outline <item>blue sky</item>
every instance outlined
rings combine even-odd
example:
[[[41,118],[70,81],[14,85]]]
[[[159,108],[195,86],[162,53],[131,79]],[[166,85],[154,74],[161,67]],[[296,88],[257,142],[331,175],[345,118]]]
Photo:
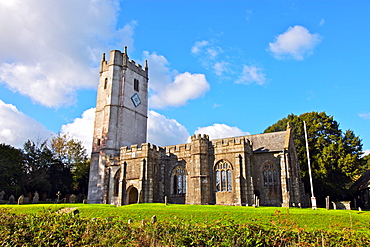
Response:
[[[364,150],[370,150],[370,101],[368,96],[370,75],[370,1],[159,1],[131,1],[67,0],[61,1],[39,0],[32,1],[0,0],[0,101],[0,142],[19,147],[28,139],[35,140],[49,138],[57,132],[65,132],[83,141],[89,151],[91,143],[99,61],[103,52],[108,53],[113,49],[121,50],[127,45],[130,58],[142,64],[145,59],[149,61],[150,93],[148,141],[158,145],[166,145],[184,143],[192,133],[207,133],[213,138],[262,133],[268,126],[292,113],[297,115],[312,111],[325,112],[339,122],[342,130],[352,129],[362,140]]]

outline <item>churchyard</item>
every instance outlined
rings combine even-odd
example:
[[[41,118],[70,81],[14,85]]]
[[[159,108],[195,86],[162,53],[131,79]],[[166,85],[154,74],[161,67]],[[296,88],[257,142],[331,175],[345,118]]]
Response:
[[[51,245],[68,246],[82,246],[86,245],[101,246],[233,246],[370,246],[370,211],[346,210],[328,210],[321,208],[317,210],[296,208],[266,207],[245,207],[229,206],[154,204],[133,204],[119,207],[103,204],[86,204],[61,203],[53,204],[0,205],[0,240],[4,246],[47,246]]]

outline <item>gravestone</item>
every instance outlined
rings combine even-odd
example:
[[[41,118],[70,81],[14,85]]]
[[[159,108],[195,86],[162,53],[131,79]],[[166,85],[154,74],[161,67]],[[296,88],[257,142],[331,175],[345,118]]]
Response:
[[[15,199],[14,195],[11,195],[9,198],[8,204],[9,203],[10,204],[14,204],[15,203]]]
[[[72,193],[69,199],[70,203],[75,203],[76,201],[76,196],[73,194]]]
[[[27,197],[29,202],[31,202],[32,198],[32,193],[30,192],[28,192]]]
[[[24,202],[24,197],[22,194],[18,199],[18,205],[22,205]]]
[[[330,208],[330,199],[328,195],[325,199],[326,201],[326,209],[329,210]]]
[[[351,209],[350,205],[351,201],[340,201],[338,202],[332,202],[333,204],[334,209],[340,209],[351,210]]]
[[[36,191],[34,195],[32,203],[37,204],[39,201],[39,195],[37,191]]]
[[[23,202],[24,204],[29,202],[28,199],[28,197],[24,197],[23,200]]]
[[[56,195],[57,195],[57,202],[55,203],[59,203],[60,199],[61,194],[62,195],[60,191],[58,191]]]
[[[4,199],[5,192],[3,191],[1,191],[0,194],[0,201]]]
[[[42,196],[42,201],[46,201],[47,197],[47,194],[44,192]]]

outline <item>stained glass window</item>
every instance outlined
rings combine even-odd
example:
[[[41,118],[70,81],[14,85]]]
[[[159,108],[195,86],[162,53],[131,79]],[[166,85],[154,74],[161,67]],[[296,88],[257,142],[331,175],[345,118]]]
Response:
[[[216,164],[215,167],[215,190],[216,192],[227,191],[232,191],[232,168],[230,164],[227,162],[222,160]]]
[[[264,187],[268,187],[277,186],[279,185],[279,175],[278,171],[275,166],[275,165],[268,163],[263,166],[263,171],[262,173],[263,177],[263,181]]]
[[[181,166],[180,165],[175,167],[172,173],[173,181],[173,194],[177,194],[179,195],[186,194],[186,174],[185,169]]]

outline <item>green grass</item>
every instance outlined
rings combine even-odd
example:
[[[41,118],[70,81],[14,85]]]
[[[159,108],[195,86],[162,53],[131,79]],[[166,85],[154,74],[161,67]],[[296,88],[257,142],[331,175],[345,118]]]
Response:
[[[112,217],[126,221],[130,219],[134,221],[149,220],[153,215],[157,216],[158,221],[165,221],[169,222],[184,221],[196,224],[204,223],[227,222],[232,222],[236,224],[254,223],[261,225],[276,225],[298,227],[310,230],[335,230],[350,229],[357,231],[366,232],[370,234],[370,211],[365,211],[343,210],[310,209],[271,207],[259,207],[257,208],[251,207],[219,206],[207,205],[179,205],[171,204],[167,205],[161,204],[134,204],[117,207],[112,205],[102,204],[67,204],[37,204],[15,205],[0,205],[0,208],[8,208],[11,212],[16,214],[29,213],[34,214],[46,212],[54,212],[62,208],[69,207],[78,207],[81,217],[92,218],[105,218]]]
[[[66,246],[114,246],[212,246],[216,245],[229,246],[340,246],[370,246],[370,211],[309,209],[270,207],[244,207],[228,206],[194,205],[135,204],[118,207],[104,204],[37,204],[15,205],[0,205],[0,239],[4,246],[14,246],[14,244],[22,246],[51,246],[55,245]],[[61,208],[76,208],[80,211],[76,217],[71,214],[56,214]],[[155,214],[158,222],[151,224],[151,218]],[[133,223],[129,224],[129,218]]]

